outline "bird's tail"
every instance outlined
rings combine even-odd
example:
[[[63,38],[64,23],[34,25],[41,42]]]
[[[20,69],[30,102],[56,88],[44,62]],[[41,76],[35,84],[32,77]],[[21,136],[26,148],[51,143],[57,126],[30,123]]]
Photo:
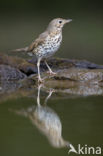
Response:
[[[28,47],[23,48],[17,49],[12,50],[12,52],[28,52]]]

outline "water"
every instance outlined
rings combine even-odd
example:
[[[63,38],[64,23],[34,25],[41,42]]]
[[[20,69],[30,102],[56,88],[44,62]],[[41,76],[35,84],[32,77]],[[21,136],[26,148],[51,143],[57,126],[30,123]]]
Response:
[[[41,93],[39,98],[38,86],[33,88],[26,91],[21,89],[22,90],[16,90],[16,92],[12,91],[1,95],[0,108],[0,152],[2,156],[13,156],[15,155],[24,156],[32,155],[30,156],[39,155],[37,156],[46,155],[53,155],[55,156],[68,155],[69,148],[62,142],[69,142],[77,149],[78,148],[78,144],[91,146],[95,147],[100,146],[101,148],[103,141],[102,143],[103,137],[103,125],[102,121],[103,115],[103,96],[74,96],[67,94],[64,99],[61,93],[59,96],[54,90],[49,90],[45,92],[41,86]],[[47,100],[48,94],[53,91],[52,96]],[[75,155],[73,152],[69,155]],[[61,130],[62,127],[62,132]],[[61,140],[62,137],[62,141]]]

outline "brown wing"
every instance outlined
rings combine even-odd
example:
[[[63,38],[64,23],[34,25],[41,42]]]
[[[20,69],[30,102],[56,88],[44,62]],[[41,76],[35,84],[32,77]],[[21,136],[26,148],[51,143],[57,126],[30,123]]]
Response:
[[[49,33],[45,32],[41,34],[40,34],[38,38],[34,41],[31,43],[31,44],[28,48],[28,50],[29,52],[34,50],[37,46],[42,44],[45,40],[48,35],[48,34]]]

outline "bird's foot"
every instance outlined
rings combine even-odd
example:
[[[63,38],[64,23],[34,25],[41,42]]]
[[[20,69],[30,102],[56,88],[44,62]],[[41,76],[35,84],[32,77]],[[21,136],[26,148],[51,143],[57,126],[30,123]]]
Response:
[[[40,78],[38,78],[38,83],[43,83],[44,81],[44,79]]]
[[[54,89],[50,89],[48,92],[49,94],[45,100],[44,103],[44,105],[46,105],[49,98],[51,97],[52,93],[56,92],[55,91]]]
[[[48,90],[48,92],[51,96],[53,92],[54,93],[55,93],[55,89],[51,88]]]
[[[56,73],[52,71],[51,71],[46,72],[50,75],[56,75]]]

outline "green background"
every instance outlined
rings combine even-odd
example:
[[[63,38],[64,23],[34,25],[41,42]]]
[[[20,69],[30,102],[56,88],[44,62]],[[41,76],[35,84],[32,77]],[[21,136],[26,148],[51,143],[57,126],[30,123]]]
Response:
[[[25,0],[15,0],[3,1],[1,0],[0,3],[0,51],[2,52],[6,52],[12,49],[14,49],[24,47],[30,44],[40,33],[44,31],[51,19],[58,17],[67,18],[71,18],[74,20],[70,24],[66,25],[63,31],[63,43],[60,49],[56,54],[56,56],[61,57],[67,57],[71,59],[86,59],[93,62],[101,64],[103,64],[103,42],[103,12],[102,1],[87,0],[83,1],[84,0],[52,0],[48,1],[32,0],[27,1]]]

